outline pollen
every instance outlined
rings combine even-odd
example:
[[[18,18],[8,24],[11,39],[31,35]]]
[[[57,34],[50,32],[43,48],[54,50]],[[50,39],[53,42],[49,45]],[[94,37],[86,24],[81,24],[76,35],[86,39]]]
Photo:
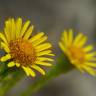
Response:
[[[18,63],[19,63],[24,66],[26,66],[34,64],[34,63],[36,59],[36,53],[34,48],[30,42],[27,41],[29,40],[18,39],[16,40],[14,40],[10,41],[9,46],[11,52],[10,52],[12,56],[12,59]]]
[[[73,63],[83,64],[85,61],[85,52],[81,49],[83,48],[79,48],[75,46],[70,46],[72,47],[69,47],[70,54],[70,58],[71,58]]]

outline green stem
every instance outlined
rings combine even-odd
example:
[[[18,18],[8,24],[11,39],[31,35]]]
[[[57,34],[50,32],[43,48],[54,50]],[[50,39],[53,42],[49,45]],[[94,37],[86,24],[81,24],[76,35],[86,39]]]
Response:
[[[2,78],[1,82],[0,82],[1,83],[1,86],[0,86],[0,96],[5,96],[6,94],[14,85],[17,84],[17,82],[22,79],[22,77],[24,77],[24,75],[19,70],[15,70],[14,72],[11,72],[12,73],[8,72],[7,76],[5,78]],[[9,74],[10,73],[10,74]]]
[[[21,80],[24,76],[24,75],[20,70],[16,69],[14,71],[14,68],[10,69],[6,68],[7,69],[1,72],[3,74],[0,74],[1,75],[0,84],[1,84],[0,89],[0,96],[5,96],[8,91],[16,84],[17,84],[17,82]]]
[[[49,82],[47,81],[49,81],[60,75],[64,73],[66,73],[73,69],[74,67],[70,64],[69,60],[66,59],[68,58],[66,58],[62,55],[58,60],[57,64],[54,66],[53,67],[48,73],[45,73],[47,74],[36,81],[27,88],[28,89],[24,91],[20,96],[32,96],[32,94],[36,92],[41,88]]]

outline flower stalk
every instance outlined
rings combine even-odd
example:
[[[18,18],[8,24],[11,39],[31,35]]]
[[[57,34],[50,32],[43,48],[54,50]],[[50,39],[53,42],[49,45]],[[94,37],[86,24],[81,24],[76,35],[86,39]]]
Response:
[[[51,80],[57,77],[62,74],[64,74],[70,71],[75,67],[71,65],[73,64],[70,64],[69,60],[63,55],[61,56],[59,57],[61,58],[58,58],[57,64],[53,66],[53,67],[48,73],[47,72],[45,76],[40,78],[41,79],[37,79],[37,81],[36,81],[31,85],[26,89],[28,90],[26,90],[22,93],[23,94],[19,96],[32,96],[32,94],[36,92],[45,85]]]
[[[0,69],[1,67],[0,74],[0,96],[5,96],[10,89],[14,87],[13,86],[17,84],[18,82],[16,81],[21,81],[19,80],[23,79],[24,75],[22,71],[19,70],[14,67],[13,69],[9,69],[7,66],[7,62],[6,62],[2,64],[1,63]],[[15,68],[15,72],[14,70]]]
[[[5,96],[10,89],[14,87],[13,86],[17,84],[19,80],[20,81],[22,78],[23,80],[24,75],[20,75],[23,74],[18,71],[16,72],[14,72],[9,75],[8,75],[4,78],[3,79],[1,83],[0,90],[0,96]],[[18,76],[18,74],[19,74],[19,75]]]

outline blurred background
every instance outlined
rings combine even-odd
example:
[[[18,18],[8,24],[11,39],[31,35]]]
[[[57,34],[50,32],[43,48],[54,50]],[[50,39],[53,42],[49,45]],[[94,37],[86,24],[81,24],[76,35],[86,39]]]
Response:
[[[4,21],[10,17],[16,17],[14,18],[22,17],[24,21],[28,20],[29,19],[31,20],[32,24],[34,24],[37,31],[44,31],[49,37],[49,41],[53,43],[55,53],[59,55],[55,56],[58,57],[61,52],[59,48],[58,47],[58,42],[60,38],[60,34],[62,33],[64,29],[73,28],[74,31],[75,29],[75,33],[80,32],[84,32],[90,38],[90,42],[95,42],[94,40],[95,36],[94,36],[96,29],[96,0],[0,0],[0,27],[3,27]],[[51,81],[42,89],[38,92],[33,95],[35,96],[96,96],[96,78],[85,74],[81,74],[78,70],[74,70],[64,75],[62,75]],[[22,81],[17,83],[17,85],[5,96],[18,96],[19,93],[25,89],[26,89],[27,86],[34,82],[34,80],[38,78],[36,78],[25,77]]]

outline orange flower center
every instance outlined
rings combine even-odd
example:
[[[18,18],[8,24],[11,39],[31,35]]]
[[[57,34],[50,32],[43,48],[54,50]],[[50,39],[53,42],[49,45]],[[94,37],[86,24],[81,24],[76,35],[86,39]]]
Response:
[[[9,47],[11,51],[10,53],[11,53],[13,60],[14,60],[24,66],[26,66],[34,63],[36,59],[36,53],[34,48],[30,42],[27,41],[29,40],[18,39],[13,41],[12,40],[9,44]]]
[[[85,53],[82,49],[75,46],[73,46],[69,47],[70,52],[69,50],[69,52],[71,61],[72,61],[72,63],[76,64],[80,64],[84,63],[85,59]]]

